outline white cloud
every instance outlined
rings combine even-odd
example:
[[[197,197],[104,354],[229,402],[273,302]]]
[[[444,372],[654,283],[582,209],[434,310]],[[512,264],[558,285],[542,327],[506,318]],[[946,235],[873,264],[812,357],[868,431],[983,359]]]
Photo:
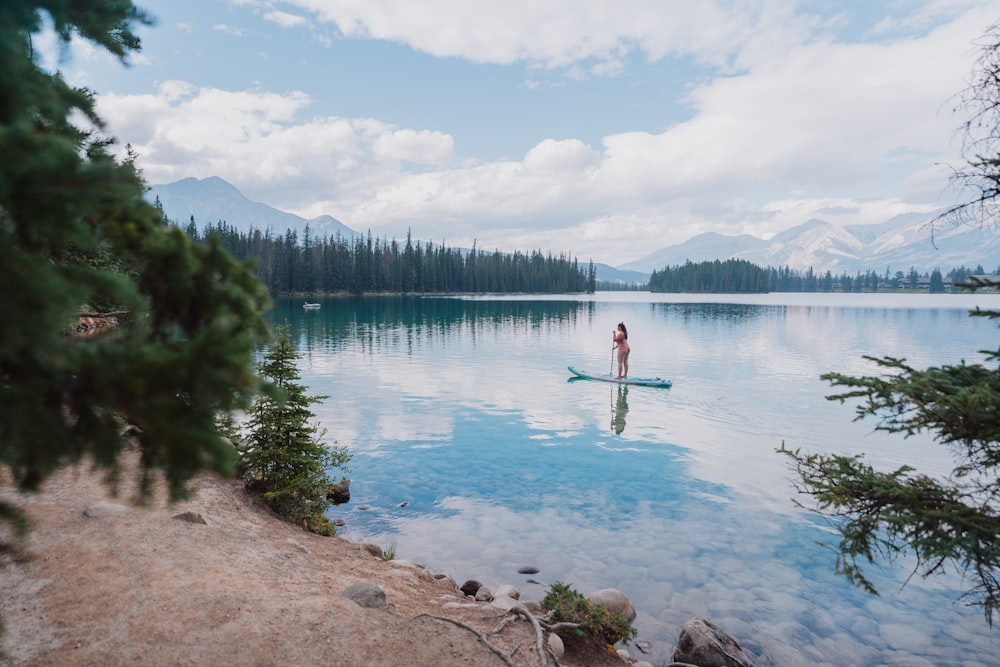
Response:
[[[904,213],[915,212],[929,213],[935,210],[936,206],[932,204],[917,204],[896,198],[886,198],[870,200],[826,198],[808,199],[809,198],[791,199],[769,201],[761,207],[761,211],[770,216],[773,226],[780,230],[799,224],[814,217],[818,217],[829,222],[840,225],[861,225],[885,222],[893,217]],[[769,236],[771,233],[759,233],[760,236]]]
[[[637,50],[651,61],[684,54],[702,64],[681,100],[688,116],[668,127],[616,132],[589,143],[577,137],[541,138],[520,159],[487,161],[465,154],[448,127],[401,127],[376,118],[349,118],[311,113],[315,98],[303,92],[235,91],[177,81],[162,82],[153,94],[100,96],[100,112],[116,135],[139,150],[141,167],[152,182],[217,175],[236,184],[251,198],[310,217],[328,212],[356,229],[402,238],[411,226],[421,238],[447,239],[450,244],[511,249],[568,249],[585,258],[621,263],[707,230],[766,236],[813,217],[853,224],[882,222],[895,214],[941,206],[947,173],[935,165],[955,158],[952,130],[960,121],[947,113],[946,100],[960,88],[974,57],[970,44],[993,17],[982,2],[963,14],[936,2],[921,4],[925,17],[947,11],[954,19],[928,31],[929,21],[915,18],[906,26],[882,24],[877,43],[844,42],[831,32],[842,18],[794,15],[792,2],[693,3],[626,0],[617,3],[513,0],[509,3],[354,1],[295,0],[288,3],[336,26],[345,35],[396,41],[431,54],[498,63],[521,61],[576,73],[618,74]],[[307,20],[257,1],[251,5],[264,19],[292,28]],[[552,86],[525,80],[525,88]]]
[[[308,25],[308,21],[305,17],[275,10],[271,10],[263,14],[264,19],[286,28],[303,27]]]
[[[596,164],[599,158],[598,154],[582,142],[576,139],[559,141],[548,139],[543,141],[530,150],[525,157],[523,163],[525,169],[533,173],[554,175],[567,173],[574,174],[583,172]]]
[[[452,137],[441,132],[421,130],[403,129],[380,134],[373,143],[373,154],[377,159],[391,161],[404,161],[427,164],[437,164],[449,162],[454,157],[454,143]]]
[[[601,68],[618,62],[623,55],[636,48],[653,61],[671,54],[693,54],[710,62],[722,62],[732,55],[734,48],[754,26],[758,15],[775,1],[732,2],[672,0],[620,0],[612,3],[578,0],[511,0],[506,2],[443,0],[415,3],[402,0],[349,0],[332,4],[323,0],[289,0],[291,4],[314,13],[319,21],[332,22],[347,37],[394,41],[439,57],[458,57],[477,62],[507,64],[519,61],[537,62],[550,67],[567,67],[576,62],[595,61]],[[777,0],[784,7],[790,0]]]
[[[989,8],[988,3],[978,2],[974,0],[926,0],[928,1],[912,4],[901,3],[896,7],[886,8],[889,13],[874,26],[871,31],[873,35],[904,34],[925,30],[943,21],[947,21],[957,14],[973,10],[978,7],[991,10],[994,15],[996,7]],[[996,19],[995,15],[992,20]]]
[[[868,192],[870,185],[900,187],[883,179],[894,165],[908,159],[928,165],[954,154],[949,140],[957,119],[943,112],[942,105],[966,74],[970,60],[961,47],[963,37],[971,34],[969,25],[953,25],[919,38],[887,45],[854,45],[822,41],[799,47],[792,53],[757,53],[758,62],[743,74],[706,81],[688,93],[694,112],[692,118],[661,133],[631,132],[604,138],[606,158],[601,167],[600,183],[645,199],[725,192],[727,197],[752,188],[811,191],[814,196],[836,191]]]
[[[32,36],[32,45],[37,65],[47,72],[59,71],[68,84],[77,87],[87,87],[91,85],[91,79],[88,68],[96,63],[104,65],[120,66],[120,60],[105,49],[96,47],[93,43],[72,33],[68,43],[62,41],[52,28],[49,21],[43,20],[41,30]],[[125,59],[125,63],[132,66],[142,66],[151,64],[149,57],[140,52],[130,52]]]
[[[433,165],[451,159],[454,141],[444,133],[403,129],[369,119],[346,119],[334,117],[305,117],[312,98],[300,91],[282,95],[260,91],[229,91],[170,80],[160,85],[155,95],[102,95],[98,100],[99,112],[116,136],[132,144],[139,153],[147,177],[152,183],[165,182],[188,176],[206,177],[214,174],[257,192],[283,191],[284,195],[265,198],[271,204],[288,208],[303,208],[303,192],[314,198],[328,199],[344,190],[356,190],[362,198],[372,193],[394,174],[401,174],[399,160]]]
[[[41,30],[33,35],[31,44],[36,64],[41,68],[49,72],[56,72],[67,59],[68,53],[65,43],[59,37],[52,27],[51,22],[43,19]]]

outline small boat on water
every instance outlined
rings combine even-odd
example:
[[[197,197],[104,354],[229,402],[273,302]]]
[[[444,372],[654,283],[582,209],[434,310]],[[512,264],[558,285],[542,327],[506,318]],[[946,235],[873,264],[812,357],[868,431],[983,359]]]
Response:
[[[313,309],[318,309],[322,306],[321,305],[320,303],[316,303],[304,302],[303,307],[303,308],[308,310]]]

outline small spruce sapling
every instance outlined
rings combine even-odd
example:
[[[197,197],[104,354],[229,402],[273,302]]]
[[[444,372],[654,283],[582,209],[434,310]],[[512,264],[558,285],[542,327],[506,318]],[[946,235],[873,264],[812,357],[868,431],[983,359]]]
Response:
[[[330,470],[338,468],[347,473],[346,465],[351,457],[343,446],[328,446],[321,441],[326,431],[310,423],[314,416],[309,406],[324,400],[327,396],[310,396],[306,394],[306,387],[297,382],[300,376],[295,364],[299,357],[290,340],[288,323],[276,329],[274,341],[257,368],[262,378],[271,383],[269,389],[257,397],[251,409],[244,440],[240,448],[241,469],[247,488],[261,493],[265,502],[283,518],[320,534],[333,535],[336,527],[323,516],[330,503],[328,496]]]

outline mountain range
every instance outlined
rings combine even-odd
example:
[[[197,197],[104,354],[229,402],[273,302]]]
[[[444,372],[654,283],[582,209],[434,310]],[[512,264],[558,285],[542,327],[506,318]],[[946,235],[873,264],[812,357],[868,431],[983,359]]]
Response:
[[[620,270],[646,273],[666,267],[719,259],[743,259],[764,267],[788,267],[802,272],[811,267],[816,273],[849,274],[873,270],[879,273],[902,271],[907,274],[912,267],[923,274],[937,268],[945,272],[963,266],[974,268],[981,264],[988,272],[1000,265],[1000,232],[993,228],[937,222],[932,230],[928,223],[935,214],[903,214],[877,225],[838,226],[822,220],[814,219],[786,230],[767,240],[750,235],[728,236],[710,232],[696,236],[682,243],[665,247],[640,259],[620,266]]]
[[[270,230],[276,234],[283,234],[290,228],[301,236],[307,224],[312,232],[333,237],[339,232],[341,236],[349,238],[358,234],[332,216],[325,215],[310,219],[276,209],[266,204],[250,200],[237,188],[218,176],[199,179],[191,177],[166,184],[152,186],[147,195],[151,201],[159,200],[168,219],[180,226],[186,226],[193,216],[199,231],[209,224],[224,222],[241,231],[248,231],[251,227],[260,230]]]
[[[595,263],[598,280],[629,283],[646,282],[651,271],[693,262],[733,259],[743,259],[764,267],[788,267],[794,270],[853,274],[873,270],[879,273],[915,270],[924,273],[937,268],[945,272],[963,266],[974,268],[980,264],[988,273],[1000,266],[1000,232],[993,228],[937,223],[933,234],[927,223],[934,215],[903,214],[877,225],[839,226],[816,218],[786,230],[767,240],[750,235],[729,236],[712,232],[701,234],[679,244],[667,246],[639,259],[616,267]],[[192,216],[199,228],[222,221],[244,232],[252,227],[281,234],[290,229],[302,235],[307,225],[314,234],[352,238],[360,234],[330,215],[307,219],[249,199],[230,183],[217,176],[203,179],[189,178],[152,187],[147,195],[152,200],[158,199],[168,218],[180,226],[187,225]]]

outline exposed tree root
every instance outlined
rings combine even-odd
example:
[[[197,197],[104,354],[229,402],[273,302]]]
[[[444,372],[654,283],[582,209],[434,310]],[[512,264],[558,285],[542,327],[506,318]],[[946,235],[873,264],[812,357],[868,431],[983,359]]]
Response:
[[[559,660],[546,643],[543,629],[538,618],[520,603],[510,609],[508,613],[521,616],[530,622],[535,631],[536,639],[536,650],[542,667],[548,667],[548,662],[545,657],[550,658],[556,667],[560,666]]]
[[[443,622],[450,623],[466,630],[472,633],[487,647],[504,661],[504,663],[510,667],[516,667],[509,657],[498,648],[492,644],[484,634],[475,628],[459,621],[444,617],[423,613],[412,618],[415,620],[424,617]]]

